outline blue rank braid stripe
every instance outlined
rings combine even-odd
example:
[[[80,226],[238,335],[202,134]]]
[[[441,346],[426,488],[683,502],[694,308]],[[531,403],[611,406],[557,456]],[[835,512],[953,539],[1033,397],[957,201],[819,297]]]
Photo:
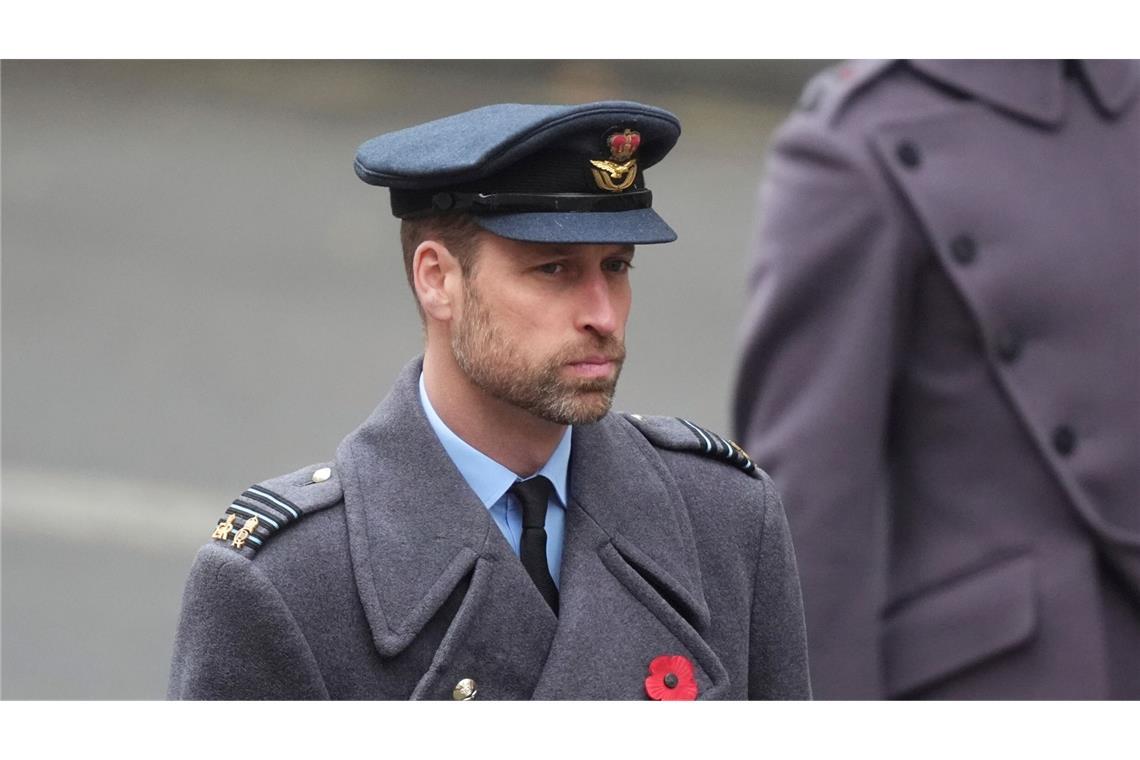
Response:
[[[280,495],[260,486],[252,486],[232,502],[226,513],[235,515],[239,519],[235,521],[230,540],[242,529],[244,519],[255,517],[259,520],[256,527],[246,538],[246,548],[256,551],[272,536],[299,518],[302,513],[294,504]]]
[[[675,451],[690,451],[729,464],[755,478],[763,478],[762,471],[740,447],[727,438],[711,431],[686,419],[678,417],[646,416],[622,413],[623,417],[655,446]]]
[[[290,501],[262,486],[253,485],[249,487],[242,495],[285,510],[295,519],[300,517],[300,511],[298,507]]]

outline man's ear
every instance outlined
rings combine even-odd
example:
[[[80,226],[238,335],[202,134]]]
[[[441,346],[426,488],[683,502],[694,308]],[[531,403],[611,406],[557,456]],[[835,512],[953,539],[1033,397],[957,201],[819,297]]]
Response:
[[[449,321],[453,318],[458,296],[462,286],[462,272],[459,262],[442,243],[432,240],[425,240],[419,244],[414,253],[412,266],[414,287],[417,298],[426,316],[437,321]]]

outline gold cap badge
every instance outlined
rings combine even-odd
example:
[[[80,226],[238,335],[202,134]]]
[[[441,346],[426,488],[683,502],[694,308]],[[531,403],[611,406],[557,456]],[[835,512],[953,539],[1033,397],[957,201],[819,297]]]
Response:
[[[637,176],[637,161],[634,157],[640,144],[641,137],[638,132],[627,129],[622,132],[615,132],[607,137],[606,144],[610,151],[610,160],[591,160],[592,171],[595,182],[600,189],[612,192],[620,192],[632,186]]]

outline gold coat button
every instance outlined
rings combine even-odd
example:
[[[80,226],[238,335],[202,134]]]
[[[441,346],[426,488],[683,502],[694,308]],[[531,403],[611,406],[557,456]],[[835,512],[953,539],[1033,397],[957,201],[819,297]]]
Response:
[[[332,473],[331,468],[323,467],[318,469],[312,474],[312,483],[321,483],[326,481],[330,478]]]
[[[453,700],[460,701],[471,701],[475,699],[477,692],[476,682],[472,679],[468,678],[464,678],[455,685],[452,694]]]

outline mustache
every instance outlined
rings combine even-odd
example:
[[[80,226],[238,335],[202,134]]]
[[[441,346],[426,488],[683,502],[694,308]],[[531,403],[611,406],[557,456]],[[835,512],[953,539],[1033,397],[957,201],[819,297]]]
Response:
[[[560,365],[583,362],[593,358],[601,357],[608,361],[623,363],[626,357],[626,351],[623,341],[610,336],[605,338],[599,338],[592,347],[575,346],[566,348],[555,357],[555,362]]]

